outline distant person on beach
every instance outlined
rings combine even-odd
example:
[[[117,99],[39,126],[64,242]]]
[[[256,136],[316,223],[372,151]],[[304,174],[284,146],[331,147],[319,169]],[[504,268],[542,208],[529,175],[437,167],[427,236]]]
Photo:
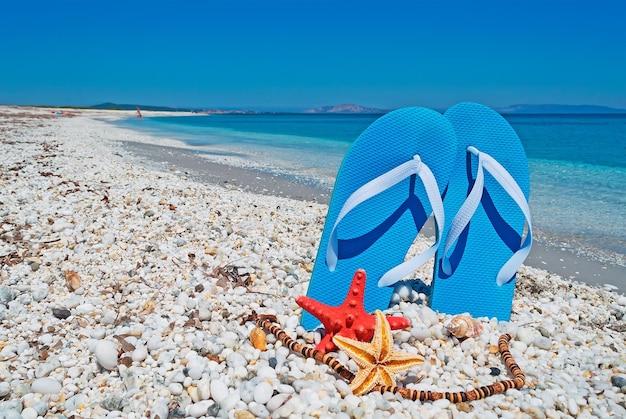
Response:
[[[72,117],[80,114],[72,112],[66,111],[52,111],[54,114],[67,117]]]
[[[142,119],[142,116],[139,106],[136,107],[137,111],[137,117],[138,119]]]

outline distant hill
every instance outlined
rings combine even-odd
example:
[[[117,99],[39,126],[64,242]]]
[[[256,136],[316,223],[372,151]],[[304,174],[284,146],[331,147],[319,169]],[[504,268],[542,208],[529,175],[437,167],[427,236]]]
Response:
[[[506,114],[619,114],[626,113],[626,109],[613,108],[605,106],[589,105],[570,105],[548,104],[535,105],[523,104],[519,104],[497,109],[499,113]]]
[[[305,110],[304,113],[337,113],[346,114],[350,113],[357,114],[380,114],[387,113],[388,110],[379,109],[375,108],[370,108],[354,104],[342,104],[336,105],[324,106],[312,109]]]
[[[189,112],[196,111],[195,109],[187,108],[176,108],[161,106],[140,105],[132,104],[119,104],[108,102],[104,103],[90,106],[88,107],[94,109],[119,110],[135,110],[138,105],[141,110],[154,111],[181,112]]]

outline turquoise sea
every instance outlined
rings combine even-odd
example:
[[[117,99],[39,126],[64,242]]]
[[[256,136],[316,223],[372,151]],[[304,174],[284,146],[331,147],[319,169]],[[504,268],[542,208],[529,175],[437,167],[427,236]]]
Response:
[[[615,258],[623,263],[626,253],[626,115],[599,115],[504,115],[519,135],[527,153],[531,174],[531,211],[537,239],[580,251]],[[345,152],[363,130],[380,115],[259,114],[255,115],[214,115],[151,117],[142,120],[130,119],[118,122],[121,126],[149,133],[157,137],[180,140],[195,149],[213,156],[233,157],[272,173],[331,191],[333,181]]]

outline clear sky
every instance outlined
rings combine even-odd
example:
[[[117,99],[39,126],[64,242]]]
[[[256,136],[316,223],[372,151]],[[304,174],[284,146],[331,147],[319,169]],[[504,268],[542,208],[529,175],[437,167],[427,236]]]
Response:
[[[469,99],[494,107],[525,103],[590,104],[626,108],[626,0],[499,0],[495,1],[295,0],[285,1],[201,0],[173,1],[113,0],[0,0],[0,104],[91,105],[106,102],[195,107],[302,108],[348,103],[388,109],[411,105],[444,108]]]

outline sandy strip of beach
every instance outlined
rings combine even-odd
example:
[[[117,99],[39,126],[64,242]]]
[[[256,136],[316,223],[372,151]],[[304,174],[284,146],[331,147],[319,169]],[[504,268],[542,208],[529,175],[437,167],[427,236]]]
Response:
[[[411,328],[393,333],[396,349],[424,356],[426,362],[397,375],[399,385],[421,390],[460,391],[512,377],[494,349],[501,333],[512,333],[511,353],[527,376],[525,387],[477,401],[453,404],[446,400],[415,402],[390,393],[354,396],[346,382],[326,366],[292,353],[269,333],[266,350],[255,349],[248,338],[254,324],[241,321],[253,311],[276,315],[281,327],[301,343],[316,343],[321,339],[320,331],[305,331],[298,324],[300,309],[293,299],[305,293],[327,207],[302,193],[271,185],[255,174],[260,190],[245,190],[224,167],[213,167],[221,174],[211,182],[200,182],[172,163],[166,170],[137,164],[138,152],[129,157],[129,143],[144,142],[140,135],[94,120],[107,113],[84,113],[75,117],[57,117],[45,109],[0,107],[0,322],[0,417],[228,417],[445,418],[626,417],[626,297],[610,290],[567,280],[551,271],[524,265],[519,271],[511,322],[479,319],[485,330],[478,336],[459,341],[443,328],[452,316],[434,312],[422,303],[428,296],[418,292],[400,292],[388,312],[410,319]],[[356,364],[341,352],[338,358],[355,372]],[[424,266],[418,274],[426,278],[433,264]]]

